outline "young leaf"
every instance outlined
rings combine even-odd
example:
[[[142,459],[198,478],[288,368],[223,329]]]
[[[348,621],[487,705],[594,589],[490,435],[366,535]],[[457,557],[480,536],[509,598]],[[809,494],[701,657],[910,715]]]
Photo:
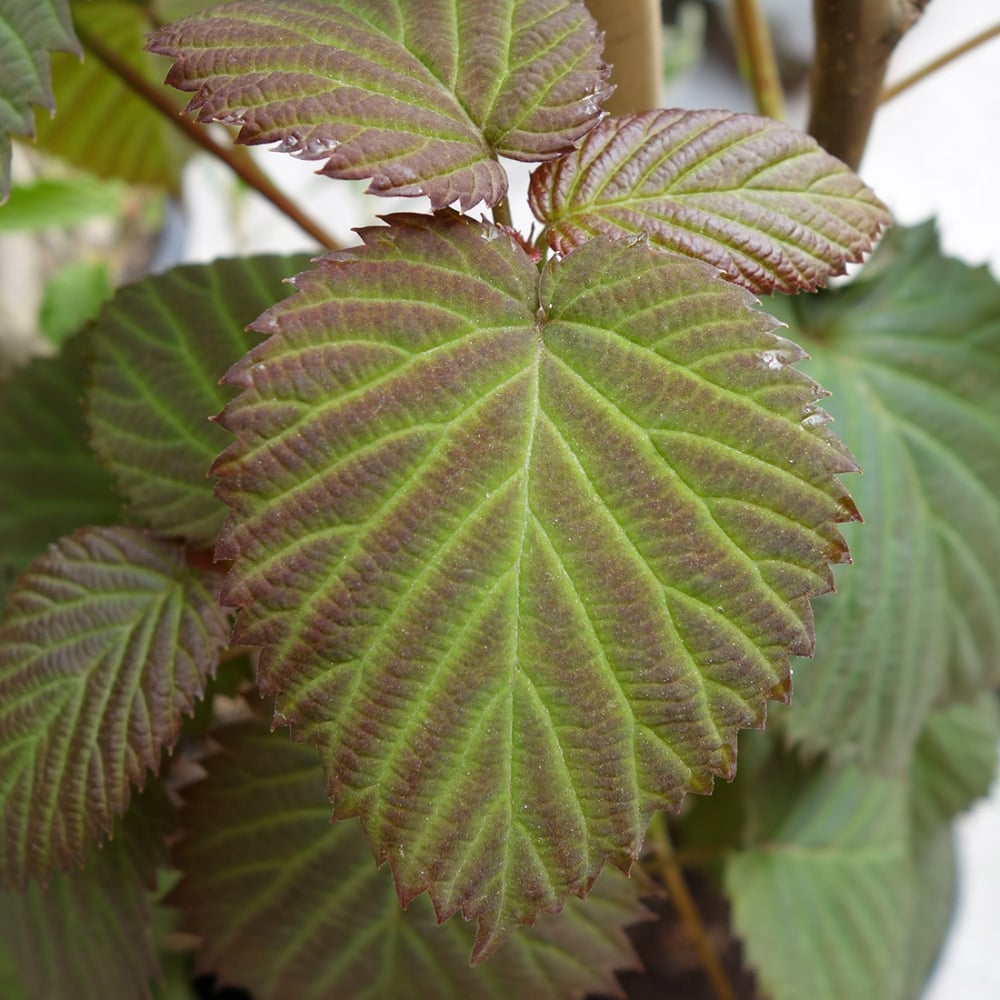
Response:
[[[599,33],[581,0],[495,0],[489,3],[446,4],[404,0],[341,0],[330,4],[304,0],[233,3],[163,28],[154,36],[149,49],[176,59],[166,82],[195,95],[188,107],[204,122],[217,121],[240,126],[240,143],[280,143],[279,149],[307,159],[327,160],[321,172],[339,178],[371,178],[370,192],[385,195],[427,195],[435,209],[458,201],[465,210],[482,200],[492,206],[506,193],[507,179],[495,155],[533,161],[562,155],[597,122],[607,89]]]
[[[274,334],[226,376],[243,390],[221,420],[239,438],[216,465],[220,495],[233,510],[216,554],[239,560],[226,586],[226,603],[242,608],[237,641],[264,647],[258,678],[265,692],[278,692],[277,717],[319,747],[337,817],[360,815],[380,861],[390,860],[403,902],[428,889],[439,913],[481,917],[476,957],[486,956],[512,928],[588,889],[609,858],[626,869],[637,854],[651,813],[733,772],[736,728],[763,724],[766,697],[787,695],[789,655],[812,651],[810,596],[830,588],[829,560],[847,557],[836,524],[857,514],[834,474],[854,468],[814,407],[818,387],[786,364],[800,355],[752,305],[754,299],[701,263],[645,247],[595,241],[540,271],[519,243],[499,228],[447,215],[394,217],[389,228],[365,229],[363,249],[331,255],[295,282],[299,294],[266,313],[254,328]]]
[[[218,650],[226,641],[227,622],[217,605],[214,587],[186,566],[182,551],[130,528],[85,529],[65,539],[29,566],[9,596],[0,631],[0,728],[6,736],[0,748],[0,798],[2,802],[0,874],[1,883],[23,888],[31,878],[46,881],[55,869],[65,870],[83,858],[90,843],[111,827],[130,801],[131,785],[143,786],[147,768],[158,769],[162,749],[174,745],[183,713],[189,712],[216,664]]]
[[[233,395],[218,383],[219,378],[250,346],[245,327],[282,294],[282,279],[307,265],[308,257],[248,257],[243,259],[179,267],[123,288],[101,313],[94,330],[95,355],[88,413],[94,450],[114,475],[134,514],[163,536],[180,537],[195,545],[212,546],[224,519],[225,509],[214,496],[208,468],[229,439],[210,419]]]
[[[751,814],[749,846],[726,861],[725,885],[733,903],[733,926],[744,942],[748,962],[755,971],[763,993],[775,1000],[843,1000],[848,997],[900,997],[914,900],[908,838],[905,782],[856,768],[800,773],[789,754],[758,774],[747,803]]]
[[[612,872],[600,879],[586,904],[574,899],[561,916],[544,918],[529,932],[519,936],[484,966],[470,969],[467,956],[475,930],[463,921],[451,920],[441,927],[426,899],[415,900],[403,913],[388,873],[377,869],[361,830],[353,819],[331,825],[320,766],[312,749],[295,744],[257,720],[224,728],[212,735],[220,750],[206,761],[207,778],[185,790],[184,833],[173,855],[183,875],[169,900],[183,911],[183,928],[202,937],[196,969],[215,973],[223,982],[249,988],[258,1000],[339,996],[413,998],[560,998],[598,991],[617,993],[613,969],[634,966],[636,960],[622,928],[647,916],[632,885]]]
[[[852,547],[856,566],[838,578],[839,597],[818,607],[818,659],[796,679],[796,704],[788,719],[789,734],[813,752],[849,753],[870,764],[896,768],[907,764],[924,719],[933,706],[971,697],[1000,681],[1000,399],[1000,289],[987,272],[941,256],[932,225],[892,231],[860,278],[840,291],[770,303],[811,353],[810,372],[834,393],[829,407],[867,472],[857,483],[855,495],[869,522]]]
[[[55,875],[45,889],[33,884],[23,892],[0,892],[0,948],[6,945],[27,998],[151,998],[150,981],[159,974],[159,963],[151,937],[152,909],[151,892],[156,882],[156,869],[165,862],[164,837],[171,825],[172,813],[163,790],[154,783],[133,803],[108,844],[92,845],[83,870]]]
[[[530,200],[535,216],[545,223],[549,244],[564,253],[599,234],[628,239],[645,234],[654,245],[701,259],[719,268],[727,278],[757,292],[814,290],[832,275],[843,273],[847,263],[861,260],[890,218],[885,208],[853,172],[821,149],[810,136],[769,119],[724,111],[661,110],[603,120],[587,137],[574,154],[538,168],[531,178]]]
[[[0,598],[19,571],[44,550],[47,545],[84,524],[99,525],[120,521],[122,504],[114,492],[112,477],[99,465],[85,439],[85,427],[80,405],[86,356],[86,341],[80,336],[68,341],[57,358],[36,359],[0,387]]]
[[[58,55],[52,59],[53,87],[59,112],[55,119],[38,121],[37,145],[79,168],[103,178],[114,178],[136,184],[148,184],[174,191],[179,189],[181,168],[193,145],[185,141],[175,126],[100,61],[94,53],[85,49],[85,60]],[[96,38],[130,69],[151,84],[160,88],[166,62],[141,51],[153,23],[143,4],[114,0],[73,4],[74,18],[83,39]],[[177,112],[184,104],[177,99]],[[164,90],[168,97],[180,97]]]
[[[0,204],[6,201],[10,184],[11,135],[34,136],[34,112],[31,105],[41,106],[52,112],[55,106],[51,83],[49,51],[60,50],[79,54],[80,48],[73,31],[68,0],[5,0],[0,25]]]

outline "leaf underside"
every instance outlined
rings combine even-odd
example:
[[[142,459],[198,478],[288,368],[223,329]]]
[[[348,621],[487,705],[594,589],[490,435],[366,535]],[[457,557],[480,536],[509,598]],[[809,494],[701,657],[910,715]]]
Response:
[[[6,735],[0,750],[2,884],[20,887],[81,862],[91,841],[111,832],[115,817],[125,811],[133,785],[143,786],[147,769],[158,769],[162,748],[171,747],[178,736],[182,714],[191,712],[226,640],[227,622],[218,607],[215,590],[187,567],[181,550],[130,528],[84,529],[64,539],[28,567],[9,596],[0,631],[0,729]]]
[[[93,330],[95,353],[87,414],[94,450],[114,475],[133,513],[162,536],[182,538],[190,544],[211,547],[225,518],[225,507],[215,498],[207,470],[230,438],[210,420],[233,395],[218,379],[251,345],[245,327],[282,294],[284,278],[307,265],[308,256],[293,257],[264,256],[178,267],[123,288],[103,310]]]
[[[786,363],[801,356],[752,305],[752,297],[703,264],[653,249],[597,240],[542,271],[504,230],[447,215],[393,217],[390,227],[365,230],[360,250],[330,255],[295,282],[298,294],[265,314],[255,328],[273,335],[226,376],[243,391],[220,418],[238,439],[216,464],[220,496],[233,509],[216,555],[239,560],[225,587],[225,603],[241,608],[236,641],[264,647],[258,676],[264,692],[278,692],[277,720],[319,748],[336,817],[359,815],[380,861],[390,861],[403,903],[427,889],[442,920],[456,911],[481,918],[475,957],[486,956],[512,928],[588,889],[608,859],[625,869],[637,855],[651,812],[733,773],[736,730],[763,723],[766,697],[788,695],[788,655],[811,653],[810,596],[830,589],[829,561],[847,558],[836,524],[857,514],[834,474],[855,468],[816,407],[817,386]]]
[[[529,197],[533,212],[545,225],[550,246],[565,253],[600,234],[616,238],[647,236],[653,245],[701,259],[719,268],[727,278],[757,292],[815,290],[830,276],[843,273],[847,263],[860,261],[890,217],[884,206],[851,170],[822,150],[810,136],[767,118],[714,110],[662,110],[606,119],[588,134],[574,154],[541,166],[532,175]]]
[[[183,876],[168,901],[183,912],[183,929],[202,938],[196,967],[226,983],[249,988],[257,998],[320,1000],[330,996],[416,998],[505,998],[520,995],[557,1000],[590,992],[619,993],[613,969],[635,967],[636,960],[622,928],[647,917],[632,885],[612,872],[601,878],[587,903],[573,899],[560,916],[544,918],[529,932],[518,936],[485,965],[472,969],[467,958],[475,933],[471,926],[457,919],[440,926],[427,900],[417,899],[403,912],[387,872],[377,870],[360,828],[353,819],[330,825],[320,766],[312,749],[292,743],[259,720],[217,730],[212,737],[219,750],[205,762],[207,778],[185,790],[184,833],[172,857]]]
[[[493,206],[506,193],[507,177],[496,159],[497,154],[532,162],[563,154],[597,122],[607,87],[598,31],[581,0],[496,0],[490,3],[428,5],[410,0],[342,0],[335,5],[299,0],[233,3],[160,29],[148,47],[175,60],[166,82],[195,95],[188,107],[202,120],[240,126],[239,143],[280,143],[279,149],[307,159],[326,161],[321,172],[337,178],[371,178],[370,191],[381,195],[428,196],[434,209],[458,201],[465,210],[482,201]]]
[[[49,54],[53,49],[79,53],[79,44],[73,32],[68,0],[5,0],[0,18],[0,205],[7,199],[10,182],[11,135],[34,136],[34,104],[53,112],[55,106],[51,83]]]
[[[851,546],[856,565],[838,576],[838,598],[817,608],[817,661],[797,679],[795,709],[787,719],[789,735],[812,753],[828,753],[887,768],[906,766],[928,713],[936,706],[970,698],[1000,682],[1000,384],[1000,288],[986,270],[942,257],[933,225],[891,230],[865,272],[843,290],[772,303],[812,356],[808,371],[833,392],[830,408],[866,472],[854,489],[867,523]]]

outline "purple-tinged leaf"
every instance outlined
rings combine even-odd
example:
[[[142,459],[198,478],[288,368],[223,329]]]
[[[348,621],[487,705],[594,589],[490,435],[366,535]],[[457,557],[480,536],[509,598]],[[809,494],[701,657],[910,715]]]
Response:
[[[173,824],[173,812],[161,787],[154,784],[132,803],[108,843],[92,845],[82,870],[55,874],[45,889],[33,884],[22,892],[0,892],[0,951],[6,948],[27,998],[107,998],[111,1000],[152,1000],[151,980],[160,976],[160,964],[152,941],[153,899],[157,870],[167,862],[165,838]]]
[[[413,0],[343,0],[329,4],[307,0],[246,1],[220,7],[164,28],[155,34],[149,48],[176,59],[167,82],[195,95],[188,107],[204,122],[217,121],[240,126],[238,142],[280,144],[278,148],[306,159],[327,160],[321,172],[338,178],[371,178],[370,191],[381,195],[428,196],[434,209],[458,201],[466,210],[480,201],[493,205],[506,193],[507,179],[496,154],[533,161],[562,155],[600,119],[600,101],[607,92],[599,32],[581,0],[507,0],[459,4]]]
[[[603,120],[572,155],[536,169],[531,181],[530,200],[534,213],[546,226],[549,245],[565,253],[599,234],[623,239],[646,235],[653,245],[701,259],[720,269],[728,279],[757,292],[814,290],[867,253],[890,218],[884,206],[850,169],[823,151],[810,136],[769,119],[724,111],[661,110]]]
[[[287,290],[282,280],[308,264],[308,257],[264,256],[178,267],[123,288],[104,309],[93,327],[95,354],[87,412],[93,447],[103,464],[114,473],[133,514],[162,536],[183,538],[189,544],[212,547],[223,521],[226,509],[215,497],[207,470],[230,438],[210,420],[233,395],[218,380],[251,344],[244,328]]]
[[[237,641],[263,647],[259,676],[263,691],[278,694],[276,720],[319,748],[336,817],[359,815],[380,861],[390,861],[404,903],[427,889],[441,919],[459,910],[481,921],[475,956],[484,958],[510,930],[589,888],[608,860],[626,870],[639,850],[651,814],[733,772],[737,728],[763,724],[766,698],[788,695],[789,655],[812,652],[810,598],[831,586],[828,561],[847,559],[837,524],[857,514],[834,474],[855,468],[815,405],[818,386],[789,366],[802,352],[772,332],[776,322],[753,309],[753,297],[700,262],[646,247],[598,239],[542,271],[504,230],[450,214],[394,217],[389,228],[365,229],[363,248],[330,255],[294,282],[299,293],[265,313],[254,328],[273,335],[226,376],[243,391],[221,417],[238,439],[216,464],[220,496],[233,509],[216,554],[237,561],[226,585],[226,604],[241,607]]]
[[[183,551],[130,528],[85,529],[63,540],[29,566],[10,593],[0,631],[0,798],[3,804],[0,826],[0,883],[18,888],[82,861],[91,842],[110,832],[115,818],[128,806],[132,784],[142,788],[148,769],[158,769],[163,747],[171,748],[179,733],[183,713],[189,713],[215,667],[219,648],[226,643],[227,622],[217,605],[215,587],[186,565]]]
[[[330,825],[322,771],[314,753],[255,720],[218,730],[212,735],[220,750],[205,761],[206,779],[184,789],[183,834],[174,851],[174,862],[183,875],[168,900],[183,912],[181,929],[200,936],[197,971],[215,974],[222,983],[247,987],[258,1000],[323,1000],[331,996],[356,998],[468,998],[504,1000],[516,996],[556,1000],[595,992],[619,994],[613,970],[636,967],[636,958],[622,928],[647,918],[634,884],[611,872],[599,879],[588,901],[570,900],[560,916],[545,915],[534,928],[516,936],[487,963],[472,969],[467,959],[476,930],[457,918],[440,926],[427,899],[417,899],[402,913],[389,873],[377,869],[359,825],[352,819]]]

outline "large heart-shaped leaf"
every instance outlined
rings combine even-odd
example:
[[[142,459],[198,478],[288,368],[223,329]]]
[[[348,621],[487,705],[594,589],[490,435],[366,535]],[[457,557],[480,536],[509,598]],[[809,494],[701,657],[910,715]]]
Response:
[[[562,914],[544,918],[530,931],[518,936],[485,965],[472,969],[467,958],[475,932],[465,921],[453,920],[440,927],[428,900],[418,899],[403,913],[388,873],[377,869],[359,826],[352,820],[331,825],[321,769],[311,748],[298,746],[257,720],[217,730],[212,736],[219,750],[205,762],[207,779],[185,790],[184,834],[173,855],[183,875],[169,900],[183,911],[182,928],[201,937],[197,968],[225,982],[250,988],[258,1000],[341,996],[355,998],[473,998],[502,1000],[519,995],[557,1000],[590,992],[619,993],[612,970],[637,964],[622,927],[647,918],[634,886],[613,872],[600,879],[586,903],[572,899]]]
[[[818,659],[798,680],[795,710],[787,719],[791,735],[812,750],[855,755],[872,765],[905,767],[928,712],[936,705],[967,698],[1000,682],[1000,306],[1000,288],[985,270],[942,257],[931,224],[913,230],[893,230],[860,278],[840,291],[773,302],[773,307],[810,351],[809,371],[834,393],[829,407],[866,472],[855,489],[868,523],[852,546],[856,566],[838,577],[839,598],[818,605]]]
[[[0,204],[7,199],[10,181],[11,134],[30,136],[34,134],[34,113],[32,105],[38,105],[53,112],[55,104],[52,90],[49,57],[50,51],[57,50],[79,53],[79,44],[74,34],[67,0],[4,0],[0,26]]]
[[[217,605],[213,587],[186,565],[182,551],[130,528],[85,529],[65,539],[31,564],[11,591],[0,630],[0,796],[2,802],[0,882],[23,887],[32,877],[44,882],[55,869],[65,869],[82,860],[92,839],[110,830],[129,802],[132,784],[142,786],[148,768],[157,769],[163,747],[171,747],[178,736],[183,713],[190,712],[226,641],[227,623]]]
[[[176,59],[167,82],[195,95],[189,106],[203,122],[217,121],[240,126],[238,142],[281,144],[279,148],[307,159],[327,160],[321,172],[339,178],[371,178],[370,191],[386,195],[427,195],[435,209],[458,201],[466,210],[481,200],[493,205],[506,193],[507,179],[495,155],[539,161],[564,153],[598,121],[608,71],[601,62],[599,32],[581,0],[494,0],[488,3],[426,5],[415,0],[344,0],[328,4],[311,0],[248,1],[228,5],[163,28],[154,36],[150,49]]]
[[[651,813],[733,771],[737,728],[763,724],[766,697],[788,694],[788,656],[812,650],[810,596],[830,588],[829,561],[847,557],[836,524],[857,514],[834,473],[855,468],[813,404],[819,389],[785,363],[801,356],[752,305],[752,297],[702,263],[652,249],[597,240],[542,271],[503,229],[448,215],[395,217],[390,227],[365,230],[363,249],[335,254],[295,281],[298,293],[254,324],[272,335],[226,377],[244,390],[222,417],[238,440],[215,466],[221,496],[233,510],[216,554],[239,560],[226,588],[226,603],[241,607],[237,641],[265,646],[258,677],[265,692],[278,692],[277,717],[320,748],[337,817],[360,814],[380,860],[390,860],[404,902],[428,888],[441,918],[458,910],[482,918],[476,954],[482,958],[512,928],[588,889],[609,858],[625,869],[637,854]]]
[[[221,376],[250,346],[245,327],[282,294],[283,279],[306,265],[308,258],[267,256],[178,267],[123,288],[105,308],[94,327],[95,355],[88,413],[93,445],[102,462],[113,472],[134,513],[162,536],[180,537],[194,545],[213,546],[226,512],[215,496],[207,471],[229,437],[210,420],[233,394],[218,383]]]
[[[550,246],[564,251],[580,245],[599,233],[618,238],[646,235],[654,245],[703,259],[721,269],[726,277],[758,292],[813,290],[871,249],[875,237],[890,220],[885,207],[849,168],[823,151],[810,136],[766,118],[723,111],[661,110],[603,120],[572,155],[541,167],[532,176],[529,199],[535,215],[545,223]]]
[[[68,341],[59,357],[36,359],[0,387],[0,597],[7,589],[16,574],[51,543],[81,526],[113,523],[121,519],[122,503],[114,491],[112,477],[99,465],[86,441],[86,429],[81,407],[86,359],[86,340],[80,336]]]

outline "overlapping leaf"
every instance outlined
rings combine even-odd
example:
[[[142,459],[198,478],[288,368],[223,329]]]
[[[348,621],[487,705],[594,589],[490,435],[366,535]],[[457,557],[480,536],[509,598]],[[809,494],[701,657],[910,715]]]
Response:
[[[775,1000],[842,1000],[847,997],[901,997],[914,900],[907,825],[906,783],[854,767],[801,775],[789,757],[774,759],[753,787],[749,846],[726,861],[725,882],[733,904],[733,922],[763,993]]]
[[[53,57],[53,87],[59,111],[55,119],[38,121],[37,142],[43,149],[98,176],[175,190],[179,187],[181,167],[193,146],[185,141],[174,126],[88,50],[82,64],[78,58],[65,56]],[[153,25],[142,4],[120,0],[91,0],[74,5],[74,16],[83,39],[95,38],[148,83],[160,86],[167,62],[142,51],[146,37]],[[177,100],[178,113],[184,104]]]
[[[732,775],[736,728],[762,723],[766,697],[788,692],[788,656],[812,650],[809,597],[830,587],[828,560],[846,556],[836,523],[857,515],[834,473],[854,468],[814,407],[817,386],[785,364],[801,356],[752,305],[752,297],[701,263],[645,247],[595,241],[542,272],[505,231],[454,216],[395,216],[390,227],[365,230],[363,250],[332,255],[295,282],[299,294],[265,314],[255,328],[274,334],[227,376],[244,390],[222,417],[238,439],[216,466],[222,497],[234,511],[218,546],[218,557],[239,559],[227,585],[226,602],[242,608],[238,641],[265,646],[258,675],[265,690],[279,693],[278,718],[319,746],[337,816],[360,815],[380,860],[390,860],[404,902],[428,889],[442,918],[458,910],[482,919],[476,954],[482,958],[512,928],[588,889],[609,858],[626,868],[637,853],[652,809],[677,806],[687,789],[708,790],[714,775]]]
[[[0,387],[0,597],[18,572],[55,540],[83,525],[111,524],[121,519],[121,500],[114,494],[112,477],[98,464],[85,439],[85,427],[81,406],[86,350],[84,338],[76,338],[67,343],[59,357],[35,360]]]
[[[183,911],[183,929],[201,936],[198,969],[216,974],[221,982],[248,987],[259,1000],[340,996],[356,998],[507,998],[518,995],[561,999],[590,992],[618,992],[612,970],[634,966],[636,960],[622,926],[646,918],[633,885],[612,872],[600,879],[586,904],[574,899],[560,916],[544,918],[530,931],[516,937],[487,964],[474,969],[467,963],[475,929],[456,918],[439,927],[428,901],[420,898],[402,912],[389,873],[377,869],[358,824],[352,820],[330,824],[322,771],[312,749],[289,742],[258,720],[216,731],[219,752],[206,761],[207,779],[186,790],[185,831],[173,857],[183,876],[169,900]]]
[[[0,204],[7,199],[10,181],[11,135],[33,136],[34,132],[34,104],[54,111],[49,55],[53,49],[79,53],[79,44],[74,34],[67,0],[5,0],[0,25]]]
[[[795,709],[788,719],[790,734],[813,750],[859,755],[862,760],[894,768],[906,765],[927,713],[934,705],[972,696],[1000,680],[1000,397],[1000,290],[988,273],[942,257],[931,225],[892,231],[861,278],[839,292],[772,303],[813,357],[808,371],[834,392],[830,409],[866,472],[854,489],[868,523],[851,542],[856,566],[838,577],[838,599],[818,604],[818,660],[798,677]]]
[[[914,754],[911,783],[911,801],[915,827],[922,834],[949,823],[954,816],[988,793],[997,772],[997,747],[1000,742],[1000,712],[994,691],[988,690],[973,702],[956,704],[931,713],[923,729]]]
[[[466,210],[481,200],[493,205],[506,193],[507,177],[495,158],[498,153],[518,159],[543,160],[567,151],[599,118],[607,71],[600,60],[600,38],[581,0],[496,0],[490,3],[456,4],[347,0],[332,4],[299,0],[235,3],[161,29],[149,47],[176,60],[167,82],[195,95],[189,107],[199,112],[199,120],[240,125],[239,142],[280,144],[280,149],[308,159],[327,160],[321,172],[340,178],[371,178],[370,191],[386,195],[427,195],[435,209],[458,201]]]
[[[654,245],[706,260],[723,271],[726,277],[758,292],[813,290],[871,249],[875,237],[889,221],[887,210],[852,171],[822,150],[809,136],[769,119],[723,111],[660,110],[606,119],[590,133],[575,154],[537,169],[531,178],[530,201],[535,215],[546,224],[550,246],[566,252],[599,234],[628,239],[645,234]]]
[[[152,912],[151,893],[156,881],[156,869],[165,862],[165,837],[173,817],[162,789],[153,785],[132,803],[125,818],[117,824],[111,843],[91,847],[84,869],[54,876],[45,889],[33,884],[23,892],[0,892],[0,948],[7,947],[25,998],[116,998],[142,1000],[152,997],[150,981],[160,973],[151,933]],[[5,991],[4,998],[17,996]]]
[[[147,768],[157,769],[163,748],[176,741],[183,712],[189,712],[216,664],[218,649],[225,643],[227,622],[218,608],[213,588],[187,567],[181,551],[131,528],[85,529],[65,539],[31,564],[10,593],[0,630],[0,792],[2,804],[0,874],[5,885],[24,886],[31,877],[45,882],[55,869],[65,869],[82,860],[91,841],[112,829],[114,820],[127,806],[133,785],[143,786]]]
[[[95,327],[95,356],[88,414],[95,451],[115,476],[134,513],[163,536],[179,536],[196,545],[213,546],[226,512],[215,496],[207,470],[230,438],[210,420],[233,395],[218,383],[221,376],[250,346],[245,327],[282,294],[282,280],[307,265],[308,258],[267,256],[179,267],[122,289],[102,313]]]

